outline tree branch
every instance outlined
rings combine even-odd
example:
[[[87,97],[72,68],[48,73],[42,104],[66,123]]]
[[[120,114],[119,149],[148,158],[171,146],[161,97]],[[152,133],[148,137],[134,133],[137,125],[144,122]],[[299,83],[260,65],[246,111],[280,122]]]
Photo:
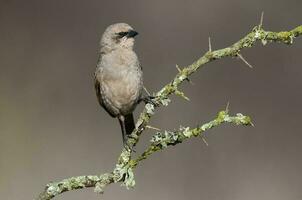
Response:
[[[164,133],[158,132],[152,137],[151,141],[151,145],[137,158],[133,160],[130,160],[129,164],[131,168],[136,167],[139,162],[145,159],[150,155],[169,146],[173,146],[186,140],[191,138],[200,136],[202,139],[204,136],[204,132],[215,127],[220,125],[223,123],[231,123],[237,125],[254,126],[251,121],[250,117],[242,115],[241,113],[238,113],[234,116],[230,116],[228,113],[228,109],[219,112],[216,118],[209,122],[195,128],[191,129],[188,127],[180,127],[179,130],[171,132],[172,131],[165,131]]]
[[[252,125],[250,118],[240,113],[234,116],[229,116],[227,109],[220,112],[215,119],[198,127],[191,129],[188,127],[180,127],[179,130],[171,132],[172,131],[157,132],[152,138],[150,146],[136,159],[131,159],[132,148],[137,144],[142,133],[147,127],[150,119],[154,114],[155,109],[163,105],[166,106],[170,103],[169,95],[175,94],[183,98],[188,99],[178,88],[190,75],[209,62],[226,57],[237,57],[242,49],[249,48],[253,46],[257,41],[261,41],[264,46],[269,42],[279,42],[287,44],[292,44],[294,39],[302,34],[302,25],[297,27],[290,31],[274,32],[263,30],[261,21],[259,26],[254,27],[252,31],[239,41],[226,48],[213,51],[209,41],[209,51],[196,61],[182,69],[178,68],[179,72],[171,82],[166,85],[156,94],[152,104],[150,103],[146,104],[144,110],[140,115],[135,129],[129,137],[127,144],[119,156],[115,169],[111,172],[100,175],[71,177],[58,182],[49,183],[36,200],[49,200],[62,193],[68,191],[90,187],[95,187],[95,192],[103,193],[104,187],[112,183],[120,182],[128,188],[132,188],[135,184],[133,170],[140,162],[155,152],[163,149],[168,146],[180,143],[187,139],[199,136],[203,137],[204,132],[223,123],[230,123],[240,125]]]

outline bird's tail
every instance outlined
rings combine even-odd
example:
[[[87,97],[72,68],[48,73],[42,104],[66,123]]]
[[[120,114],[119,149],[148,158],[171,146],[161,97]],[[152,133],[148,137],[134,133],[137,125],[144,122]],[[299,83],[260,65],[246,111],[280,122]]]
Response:
[[[119,119],[118,117],[122,131],[123,139],[123,143],[125,144],[127,140],[127,135],[130,135],[134,129],[135,127],[134,118],[132,113],[129,114],[124,116],[120,116]]]
[[[129,135],[131,134],[135,127],[135,124],[133,115],[132,113],[125,116],[125,124],[126,134]]]

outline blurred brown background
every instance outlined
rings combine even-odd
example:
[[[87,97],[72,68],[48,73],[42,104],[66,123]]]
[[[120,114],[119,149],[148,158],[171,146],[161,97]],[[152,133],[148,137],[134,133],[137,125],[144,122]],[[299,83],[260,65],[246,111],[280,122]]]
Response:
[[[275,31],[288,30],[302,23],[302,1],[298,0],[208,0],[198,1],[189,0],[117,1],[91,0],[87,1],[71,0],[33,0],[27,1],[1,0],[0,5],[0,200],[33,199],[44,187],[46,183],[77,175],[99,174],[112,169],[121,150],[122,140],[118,121],[113,119],[98,105],[93,86],[93,78],[97,57],[98,42],[103,31],[110,24],[118,22],[128,22],[141,34],[137,37],[136,49],[144,69],[146,86],[151,91],[157,91],[176,74],[175,64],[182,66],[189,64],[206,52],[208,47],[208,36],[211,36],[213,49],[226,47],[241,38],[259,23],[261,10],[265,12],[264,28]],[[173,96],[173,101],[167,108],[161,109],[152,120],[151,125],[172,130],[180,125],[193,126],[213,118],[217,111],[223,109],[229,100],[232,113],[240,112],[251,115],[256,128],[225,125],[207,132],[208,147],[197,138],[155,154],[139,166],[135,172],[137,185],[133,190],[128,191],[118,185],[107,187],[104,196],[97,195],[90,189],[66,193],[56,198],[61,200],[132,199],[151,199],[262,200],[301,200],[302,170],[301,101],[302,71],[301,66],[302,38],[297,38],[292,46],[274,43],[264,47],[260,45],[242,52],[244,56],[255,68],[250,70],[241,60],[228,58],[211,63],[193,75],[194,87],[187,83],[181,88],[192,101],[188,102]],[[136,151],[143,151],[153,131],[148,131],[143,138]],[[136,110],[136,115],[142,110],[141,106]]]

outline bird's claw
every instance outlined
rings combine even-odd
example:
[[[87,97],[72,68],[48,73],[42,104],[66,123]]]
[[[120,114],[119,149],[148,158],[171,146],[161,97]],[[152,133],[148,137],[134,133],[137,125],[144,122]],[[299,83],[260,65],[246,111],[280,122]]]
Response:
[[[159,105],[158,104],[155,100],[156,97],[155,96],[147,95],[149,96],[145,96],[140,99],[139,103],[143,101],[145,104],[149,103],[155,106]]]

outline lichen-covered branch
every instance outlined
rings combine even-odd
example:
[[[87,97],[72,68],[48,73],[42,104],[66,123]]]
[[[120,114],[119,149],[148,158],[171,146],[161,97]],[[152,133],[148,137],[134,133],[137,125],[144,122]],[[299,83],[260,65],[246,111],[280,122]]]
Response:
[[[73,190],[77,189],[81,189],[91,187],[95,187],[96,191],[101,193],[102,192],[102,188],[109,184],[114,182],[114,180],[113,173],[106,173],[99,176],[98,175],[88,176],[83,176],[73,177],[66,179],[63,180],[59,182],[55,182],[47,184],[45,191],[42,192],[37,199],[40,200],[46,200],[51,199],[59,194],[60,194],[64,192]]]
[[[168,131],[157,133],[154,135],[150,145],[138,158],[134,159],[131,158],[132,149],[138,142],[141,134],[146,129],[150,119],[154,114],[156,108],[163,105],[166,106],[170,103],[169,95],[175,94],[183,98],[188,99],[178,87],[186,80],[188,80],[189,76],[206,64],[212,61],[226,57],[238,57],[243,58],[240,53],[241,49],[250,48],[259,40],[264,45],[270,42],[280,42],[286,44],[292,44],[294,39],[302,34],[302,25],[297,27],[290,31],[275,32],[265,31],[262,27],[262,22],[260,25],[253,28],[253,30],[243,38],[229,47],[222,49],[212,51],[212,47],[209,42],[209,50],[203,56],[193,63],[180,69],[177,65],[178,73],[172,81],[163,87],[160,91],[155,94],[155,99],[153,99],[153,104],[149,103],[145,105],[145,107],[136,124],[136,128],[129,137],[126,145],[118,159],[116,166],[112,172],[93,176],[84,176],[74,177],[57,182],[49,183],[41,194],[35,199],[40,200],[48,200],[64,192],[79,189],[90,187],[94,187],[96,192],[103,192],[104,187],[112,183],[120,182],[128,188],[133,187],[135,183],[134,178],[133,170],[137,165],[141,161],[156,151],[163,150],[166,146],[174,145],[194,136],[203,136],[203,132],[211,128],[226,122],[230,123],[234,123],[238,125],[252,125],[249,117],[239,114],[235,116],[229,116],[227,111],[222,111],[218,114],[217,118],[203,125],[193,129],[181,127],[178,131]]]
[[[209,122],[195,128],[191,129],[189,127],[185,127],[181,126],[178,131],[170,131],[158,132],[154,135],[152,137],[150,146],[137,158],[130,161],[130,165],[133,169],[139,162],[145,159],[150,155],[169,146],[173,146],[186,140],[191,138],[201,136],[199,137],[204,137],[204,132],[219,125],[223,123],[231,123],[237,125],[253,126],[251,118],[240,113],[238,113],[234,116],[230,116],[227,109],[219,112],[216,118]]]
[[[45,191],[41,193],[38,199],[44,199],[42,200],[50,199],[61,193],[77,189],[81,189],[91,187],[95,187],[95,191],[99,193],[103,193],[104,187],[112,183],[118,182],[122,182],[128,188],[134,187],[135,183],[133,171],[135,167],[139,164],[139,162],[145,159],[152,154],[169,146],[178,144],[183,142],[184,140],[199,136],[203,137],[203,133],[208,130],[217,126],[223,123],[230,123],[238,125],[244,125],[248,126],[252,124],[250,117],[242,115],[243,114],[239,113],[234,116],[230,116],[227,109],[219,112],[215,119],[198,127],[191,129],[188,127],[181,127],[176,131],[170,131],[158,132],[152,137],[150,146],[141,154],[138,158],[125,161],[124,165],[117,165],[113,172],[104,174],[99,176],[96,175],[92,176],[84,176],[72,177],[55,183],[51,183],[47,185]]]

